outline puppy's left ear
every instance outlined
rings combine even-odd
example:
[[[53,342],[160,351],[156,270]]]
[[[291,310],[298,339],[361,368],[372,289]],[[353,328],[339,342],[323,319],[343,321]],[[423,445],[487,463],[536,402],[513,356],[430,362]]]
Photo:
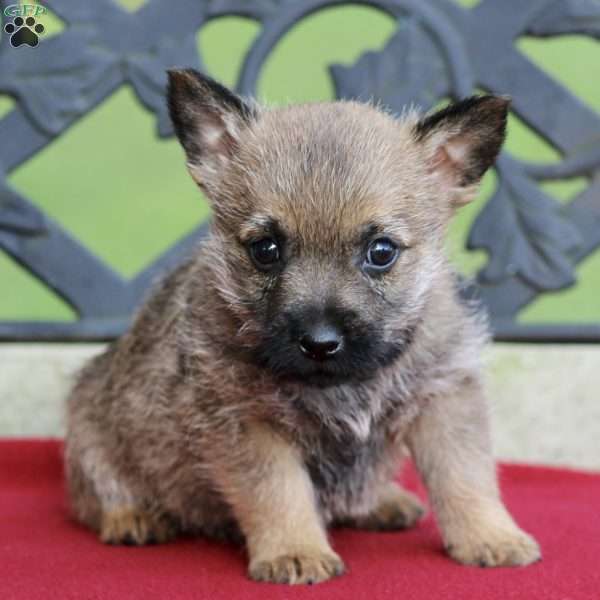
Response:
[[[218,185],[219,176],[225,165],[237,153],[239,137],[257,115],[257,109],[215,80],[192,69],[174,69],[168,71],[168,82],[167,98],[170,115],[177,136],[186,153],[188,169],[194,180],[210,193],[212,187]]]
[[[431,172],[450,193],[453,205],[458,206],[465,204],[474,198],[478,184],[486,170],[494,163],[505,137],[507,116],[510,99],[504,96],[487,95],[470,97],[449,106],[420,120],[415,126],[414,131],[417,140],[424,145]]]

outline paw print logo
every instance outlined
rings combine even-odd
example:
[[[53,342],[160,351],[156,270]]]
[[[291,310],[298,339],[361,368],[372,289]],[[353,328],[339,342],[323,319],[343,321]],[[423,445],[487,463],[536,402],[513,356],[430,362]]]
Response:
[[[14,19],[13,23],[7,23],[4,28],[4,31],[11,36],[10,41],[11,45],[16,48],[22,45],[27,45],[31,47],[36,47],[39,42],[39,35],[43,34],[44,30],[44,26],[38,22],[36,25],[36,20],[31,16],[24,19],[19,16]]]

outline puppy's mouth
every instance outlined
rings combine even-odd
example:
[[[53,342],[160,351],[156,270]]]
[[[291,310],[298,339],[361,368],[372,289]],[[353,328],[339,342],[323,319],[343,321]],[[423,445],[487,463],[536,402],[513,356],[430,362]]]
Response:
[[[293,383],[300,384],[304,386],[311,387],[324,388],[338,386],[347,383],[358,383],[370,379],[375,375],[376,371],[374,370],[368,373],[353,374],[320,367],[317,367],[313,369],[300,372],[291,372],[280,375],[280,379]]]

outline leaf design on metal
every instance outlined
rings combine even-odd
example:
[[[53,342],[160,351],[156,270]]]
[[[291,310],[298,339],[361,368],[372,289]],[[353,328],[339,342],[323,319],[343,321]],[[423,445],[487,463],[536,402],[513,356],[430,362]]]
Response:
[[[109,62],[103,54],[94,50],[91,40],[91,32],[84,30],[77,30],[66,36],[61,35],[44,41],[42,52],[15,52],[5,46],[0,54],[0,90],[15,96],[26,113],[39,130],[51,136],[55,135],[61,131],[75,118],[89,110],[87,95],[109,66]]]
[[[52,0],[50,4],[55,12],[74,26],[60,36],[71,44],[75,43],[71,35],[86,31],[91,38],[84,47],[93,47],[94,53],[80,71],[95,83],[99,80],[92,72],[102,71],[105,79],[112,79],[117,85],[126,81],[131,83],[141,103],[156,114],[158,134],[163,137],[173,134],[164,98],[166,82],[166,69],[176,66],[188,66],[200,68],[196,39],[196,32],[206,18],[206,3],[196,0],[178,0],[168,3],[157,0],[150,0],[135,13],[129,13],[112,1],[98,0],[94,3],[82,3],[71,0]],[[157,35],[148,32],[161,32]]]
[[[600,0],[554,0],[554,2],[544,6],[542,10],[537,13],[528,27],[527,32],[536,36],[548,36],[561,34],[574,33],[588,35],[600,38]]]
[[[416,17],[400,20],[397,31],[381,51],[370,51],[363,54],[353,66],[331,65],[330,69],[338,98],[380,101],[393,110],[398,112],[411,103],[428,110],[441,98],[449,93],[450,87],[446,65],[439,47]]]
[[[129,57],[128,62],[128,78],[135,90],[141,102],[157,116],[157,131],[162,138],[172,135],[173,131],[165,100],[165,93],[167,81],[166,70],[174,65],[184,65],[199,68],[199,60],[197,56],[195,35],[188,35],[185,39],[177,41],[169,38],[160,41],[155,53]]]
[[[46,233],[46,224],[44,214],[24,199],[12,188],[7,183],[4,179],[0,179],[0,232],[6,231],[24,236],[40,235]]]
[[[517,275],[539,290],[557,290],[575,283],[574,264],[569,255],[580,247],[582,241],[578,229],[562,214],[560,205],[540,190],[537,185],[526,176],[513,161],[505,157],[498,163],[499,183],[495,193],[476,219],[468,239],[468,249],[486,249],[490,257],[488,263],[477,276],[482,283],[497,283]]]

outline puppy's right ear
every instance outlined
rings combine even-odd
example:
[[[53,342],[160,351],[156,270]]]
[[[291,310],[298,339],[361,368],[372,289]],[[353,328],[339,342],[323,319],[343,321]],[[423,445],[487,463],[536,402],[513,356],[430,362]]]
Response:
[[[237,150],[240,133],[257,117],[257,110],[231,91],[211,78],[191,69],[174,69],[168,71],[169,82],[167,96],[170,115],[176,134],[186,153],[188,169],[194,180],[202,187],[208,190],[218,182],[220,172]]]

